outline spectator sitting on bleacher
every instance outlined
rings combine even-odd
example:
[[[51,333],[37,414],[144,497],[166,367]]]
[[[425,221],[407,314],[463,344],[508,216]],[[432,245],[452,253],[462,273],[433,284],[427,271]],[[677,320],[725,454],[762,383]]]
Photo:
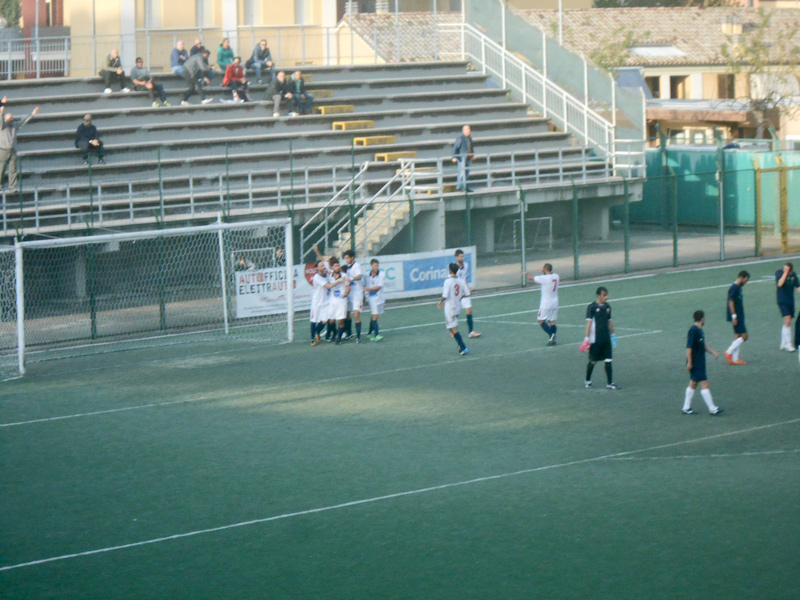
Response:
[[[294,117],[298,114],[310,114],[314,96],[306,91],[305,83],[302,77],[301,71],[297,69],[294,74],[289,86],[291,92],[294,105],[294,112],[289,114]]]
[[[196,38],[193,45],[190,49],[189,54],[190,57],[201,53],[207,49],[204,47],[200,38]]]
[[[75,147],[80,149],[83,154],[83,165],[89,165],[89,152],[97,153],[99,164],[105,164],[103,144],[99,137],[97,129],[92,123],[92,118],[91,114],[86,114],[81,125],[78,126],[76,134]]]
[[[18,178],[17,159],[16,144],[18,131],[32,119],[39,111],[39,106],[35,107],[30,115],[19,121],[15,121],[11,112],[5,112],[6,97],[4,97],[0,109],[0,181],[8,169],[8,186],[13,189],[17,186]]]
[[[272,100],[274,104],[273,115],[275,117],[280,117],[280,108],[281,102],[285,99],[289,100],[293,97],[289,87],[289,82],[286,80],[284,71],[279,71],[276,76],[271,82],[267,89],[266,96],[266,100],[268,101]]]
[[[167,96],[163,85],[153,79],[147,69],[143,68],[143,59],[140,57],[136,57],[136,65],[131,71],[130,75],[135,91],[148,91],[154,108],[163,104],[163,106],[172,106],[167,100]]]
[[[248,83],[245,74],[245,70],[241,63],[241,58],[237,56],[233,60],[232,64],[228,65],[226,69],[222,84],[231,88],[234,102],[247,102],[251,101],[248,91]]]
[[[217,55],[217,66],[224,72],[226,71],[228,66],[232,64],[234,60],[234,51],[230,46],[230,42],[229,38],[224,38],[218,48]]]
[[[189,87],[184,94],[180,105],[189,105],[188,98],[197,92],[201,97],[201,103],[206,104],[214,100],[210,97],[206,97],[204,90],[204,84],[211,83],[208,77],[210,69],[207,61],[210,54],[208,50],[204,50],[201,54],[196,54],[188,59],[184,64],[183,73],[183,77],[186,83]]]
[[[121,66],[121,62],[118,49],[112,49],[110,54],[105,58],[105,67],[98,74],[104,79],[105,88],[104,93],[108,94],[112,93],[111,85],[115,82],[119,84],[121,92],[129,92],[130,90],[125,85],[125,75]]]
[[[267,45],[267,41],[263,38],[255,47],[252,55],[245,65],[247,69],[253,68],[255,70],[257,82],[259,84],[263,83],[262,76],[262,70],[267,68],[271,82],[274,78],[274,63]]]
[[[171,69],[173,73],[183,78],[183,73],[185,61],[189,58],[188,52],[184,49],[184,41],[178,40],[171,53]]]

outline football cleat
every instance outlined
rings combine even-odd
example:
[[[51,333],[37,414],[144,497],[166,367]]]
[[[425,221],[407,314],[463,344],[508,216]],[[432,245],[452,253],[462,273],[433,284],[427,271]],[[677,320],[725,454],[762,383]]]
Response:
[[[473,331],[469,333],[468,337],[471,338],[476,338],[480,336],[481,334],[475,331]]]
[[[313,347],[314,346],[318,345],[320,342],[319,338],[316,338],[312,340],[310,345]]]
[[[614,383],[607,384],[607,389],[612,390],[619,390],[621,389],[618,385]]]
[[[555,346],[557,343],[555,334],[552,334],[549,339],[549,340],[546,345],[549,346]]]
[[[588,389],[592,387],[592,382],[587,380],[584,383],[585,388]]]
[[[716,407],[715,410],[709,412],[711,413],[708,413],[712,416],[715,416],[720,414],[724,411],[723,410],[721,407]]]
[[[725,352],[724,354],[728,364],[733,365],[734,363],[732,356],[732,354],[726,351]]]
[[[695,414],[693,410],[694,409],[689,408],[687,409],[682,409],[681,412],[685,415],[690,415]]]
[[[731,364],[738,366],[743,366],[748,364],[747,361],[739,360],[732,362]]]
[[[459,351],[459,354],[462,356],[466,355],[469,353],[469,349],[465,347],[464,349]]]
[[[383,338],[384,337],[380,335],[376,335],[374,336],[373,336],[372,340],[378,342],[376,341],[381,341]]]
[[[360,337],[356,337],[356,344],[360,344],[361,343],[361,339]]]

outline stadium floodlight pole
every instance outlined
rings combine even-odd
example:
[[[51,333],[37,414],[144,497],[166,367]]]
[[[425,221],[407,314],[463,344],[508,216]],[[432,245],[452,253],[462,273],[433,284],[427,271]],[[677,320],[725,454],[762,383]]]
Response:
[[[20,244],[19,238],[15,238],[15,277],[17,320],[18,363],[19,372],[21,376],[25,374],[25,334],[24,321],[25,317],[24,290],[23,248]]]
[[[718,179],[719,207],[719,226],[720,248],[720,261],[725,260],[724,218],[724,207],[725,203],[724,194],[724,179],[725,175],[724,154],[724,148],[721,134],[715,126],[713,129],[715,141],[717,142],[718,162],[718,169],[717,173]]]

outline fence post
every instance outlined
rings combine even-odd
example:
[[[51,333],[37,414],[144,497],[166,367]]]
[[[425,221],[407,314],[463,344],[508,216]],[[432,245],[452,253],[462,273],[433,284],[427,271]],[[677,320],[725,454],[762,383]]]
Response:
[[[679,262],[678,231],[678,178],[673,169],[670,166],[671,178],[671,195],[670,199],[673,241],[673,267],[677,267]]]
[[[720,261],[725,260],[724,218],[724,208],[725,204],[724,195],[724,179],[725,175],[724,152],[721,133],[714,127],[714,136],[717,143],[718,181],[719,205],[719,225],[720,247]]]
[[[414,209],[413,186],[411,186],[407,191],[409,207],[409,226],[410,246],[410,250],[412,254],[416,252],[415,245],[415,218]]]
[[[229,149],[229,145],[226,141],[225,148],[225,157],[226,179],[226,208],[225,212],[226,220],[230,219],[230,205],[231,201],[230,186],[230,172]]]
[[[90,233],[93,228],[94,220],[94,196],[92,180],[92,167],[90,161],[88,165],[88,186],[90,207],[89,219],[90,217],[89,225]]]
[[[578,189],[572,178],[570,178],[572,182],[572,226],[573,248],[574,268],[573,277],[576,281],[580,279],[579,256],[579,214],[578,193]]]
[[[520,185],[518,186],[517,197],[520,203],[520,222],[521,244],[521,286],[526,288],[527,284],[526,270],[527,271],[526,245],[525,219],[526,211],[525,195]]]
[[[294,185],[293,151],[293,143],[290,138],[289,145],[290,173],[290,203],[289,210],[290,218],[293,223],[294,220],[294,206],[295,202]],[[280,187],[277,188],[280,190]]]
[[[25,375],[25,365],[24,361],[25,351],[25,330],[24,325],[25,315],[24,284],[23,249],[18,238],[14,239],[15,247],[15,283],[17,318],[17,324],[18,364],[20,375]]]
[[[91,339],[97,339],[97,316],[96,297],[94,280],[95,280],[95,244],[88,244],[85,246],[87,254],[87,288],[89,299],[90,325],[90,335]]]
[[[629,274],[630,270],[630,204],[628,179],[623,175],[623,192],[624,196],[623,211],[623,223],[624,245],[624,272]]]
[[[166,322],[165,278],[165,241],[163,236],[159,237],[158,252],[158,284],[159,312],[159,322],[161,331],[166,331],[167,327]],[[157,221],[157,229],[162,230],[164,226],[163,217]]]
[[[761,203],[761,173],[759,167],[757,157],[753,160],[754,168],[753,170],[754,174],[755,210],[755,256],[760,256],[762,252],[762,235],[761,230],[762,226]]]
[[[465,184],[465,226],[467,239],[466,242],[467,247],[472,245],[472,234],[471,211],[471,200],[467,186]]]

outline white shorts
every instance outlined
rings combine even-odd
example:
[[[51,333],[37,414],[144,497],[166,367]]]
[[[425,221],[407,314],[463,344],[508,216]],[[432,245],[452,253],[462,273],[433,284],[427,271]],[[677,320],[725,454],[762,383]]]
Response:
[[[348,311],[355,311],[362,312],[363,308],[363,291],[357,291],[355,287],[351,287],[350,293],[347,297]]]
[[[323,322],[327,320],[327,305],[323,302],[316,305],[312,305],[310,312],[310,322],[314,323],[318,323]]]
[[[548,309],[540,308],[538,312],[538,320],[541,321],[555,322],[557,319],[558,308],[552,308]]]
[[[458,326],[458,315],[460,314],[460,310],[454,311],[445,306],[444,310],[445,314],[445,321],[447,329],[451,329]]]
[[[378,314],[376,315],[381,315],[384,311],[385,303],[383,302],[378,303],[378,298],[370,296],[368,300],[370,311],[373,315]]]
[[[328,304],[328,320],[342,320],[346,318],[347,310],[347,302],[346,298],[330,298]]]
[[[460,299],[461,307],[465,309],[472,308],[471,298],[469,296],[465,296]]]

